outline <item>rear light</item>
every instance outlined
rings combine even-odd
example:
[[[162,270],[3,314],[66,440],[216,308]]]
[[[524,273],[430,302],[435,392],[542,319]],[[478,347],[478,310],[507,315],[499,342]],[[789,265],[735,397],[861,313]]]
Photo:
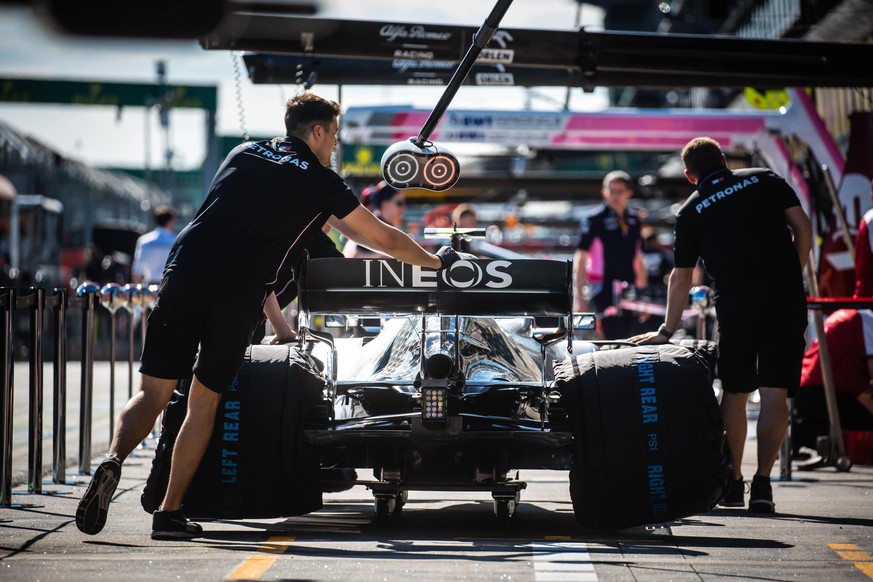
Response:
[[[421,410],[422,420],[424,423],[445,422],[447,419],[447,390],[445,387],[434,386],[430,387],[422,387],[421,394]]]

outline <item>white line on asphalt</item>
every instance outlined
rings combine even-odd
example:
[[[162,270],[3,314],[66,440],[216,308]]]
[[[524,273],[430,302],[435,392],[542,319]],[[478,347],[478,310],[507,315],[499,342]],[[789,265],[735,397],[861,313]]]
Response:
[[[582,542],[534,542],[530,544],[533,561],[536,582],[594,582],[598,580],[590,555],[587,551],[587,545]]]

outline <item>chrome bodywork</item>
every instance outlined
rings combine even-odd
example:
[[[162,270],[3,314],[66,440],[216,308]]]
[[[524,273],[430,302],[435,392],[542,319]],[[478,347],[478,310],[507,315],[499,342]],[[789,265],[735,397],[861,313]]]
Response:
[[[479,289],[411,289],[407,277],[396,276],[398,300],[379,309],[353,309],[353,300],[362,304],[383,302],[381,291],[363,290],[350,300],[351,286],[337,281],[327,290],[301,288],[302,305],[301,332],[316,356],[326,362],[327,377],[323,418],[310,420],[305,440],[318,447],[324,467],[371,468],[378,482],[401,489],[447,487],[465,489],[506,484],[512,471],[525,468],[570,469],[572,440],[567,415],[553,386],[552,363],[566,357],[569,351],[594,350],[593,344],[573,340],[570,313],[569,267],[557,261],[528,261],[506,269],[513,283],[521,278],[512,270],[551,267],[556,275],[534,284],[528,303],[521,291],[509,285],[497,292],[484,285]],[[437,421],[422,414],[422,394],[425,390],[444,398],[447,413]],[[485,273],[496,268],[492,261],[483,261],[457,272]],[[439,302],[452,293],[459,313],[446,313]],[[526,304],[547,306],[538,313],[522,313]],[[553,328],[544,329],[535,325],[538,317],[548,317]],[[316,313],[324,314],[321,328],[316,330]],[[326,311],[333,304],[345,307],[327,315]],[[360,267],[346,258],[343,269]],[[550,298],[541,299],[551,287],[555,290]],[[503,305],[510,314],[499,315]]]

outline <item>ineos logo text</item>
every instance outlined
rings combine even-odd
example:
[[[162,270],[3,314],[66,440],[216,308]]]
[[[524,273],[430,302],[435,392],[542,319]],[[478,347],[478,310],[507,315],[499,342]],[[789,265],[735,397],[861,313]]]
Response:
[[[417,266],[399,265],[376,259],[368,259],[363,261],[365,267],[364,288],[438,288],[438,276],[448,286],[458,289],[465,289],[483,286],[492,289],[500,289],[510,287],[513,281],[512,276],[505,270],[511,265],[511,261],[497,260],[488,262],[485,267],[468,260],[459,260],[449,268],[442,271],[437,271]]]
[[[482,269],[476,264],[466,260],[459,260],[448,268],[442,271],[442,278],[444,282],[456,288],[464,289],[478,285],[482,280],[483,276]],[[473,276],[466,277],[467,272]]]

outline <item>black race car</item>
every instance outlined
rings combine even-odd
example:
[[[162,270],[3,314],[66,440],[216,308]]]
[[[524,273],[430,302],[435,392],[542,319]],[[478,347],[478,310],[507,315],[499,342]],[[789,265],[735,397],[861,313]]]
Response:
[[[491,493],[497,518],[509,523],[525,486],[521,472],[531,469],[569,470],[571,497],[578,522],[587,527],[616,529],[706,512],[718,502],[730,477],[730,460],[704,350],[674,345],[641,347],[576,338],[594,327],[593,314],[572,314],[572,273],[569,261],[464,258],[442,272],[413,266],[391,259],[316,259],[305,262],[299,282],[300,343],[289,346],[253,345],[233,389],[225,395],[211,444],[184,504],[191,517],[258,517],[296,515],[320,509],[323,492],[364,484],[374,493],[377,522],[388,522],[400,515],[409,490],[470,490]],[[159,496],[175,431],[184,413],[184,385],[177,401],[170,405],[150,484],[152,500]]]

